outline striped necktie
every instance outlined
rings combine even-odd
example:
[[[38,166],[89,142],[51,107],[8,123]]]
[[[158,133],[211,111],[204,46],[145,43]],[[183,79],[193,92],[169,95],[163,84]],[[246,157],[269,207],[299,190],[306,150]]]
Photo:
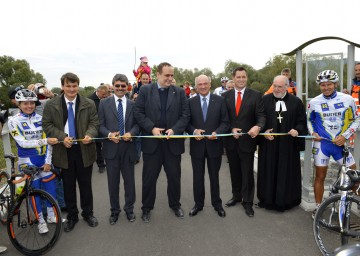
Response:
[[[123,111],[122,100],[120,99],[118,99],[118,110],[117,108],[118,116],[118,124],[119,128],[120,136],[123,136],[124,134],[124,122]]]

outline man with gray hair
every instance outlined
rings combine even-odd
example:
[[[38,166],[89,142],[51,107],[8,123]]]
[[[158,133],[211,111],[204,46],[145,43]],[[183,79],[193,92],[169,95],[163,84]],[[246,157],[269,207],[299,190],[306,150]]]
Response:
[[[263,96],[264,107],[266,118],[266,123],[263,129],[267,135],[260,137],[259,142],[257,195],[259,200],[257,207],[280,211],[284,211],[301,204],[301,174],[300,151],[305,150],[305,139],[297,137],[300,135],[308,135],[307,127],[305,109],[301,100],[288,92],[289,81],[286,76],[280,75],[274,78],[272,86],[274,88],[273,93]],[[278,136],[272,136],[271,133],[282,133],[288,135]]]
[[[190,139],[190,152],[193,171],[193,190],[195,205],[189,213],[190,216],[194,216],[203,209],[205,196],[204,180],[205,166],[206,161],[210,180],[211,202],[214,209],[220,217],[225,217],[226,214],[223,208],[220,196],[219,171],[221,166],[223,150],[223,143],[222,139],[217,137],[217,134],[223,134],[228,132],[230,128],[230,124],[225,102],[224,98],[215,94],[210,94],[211,80],[207,75],[200,75],[195,80],[195,84],[199,95],[189,99],[190,117],[190,121],[186,130],[190,134],[198,136]]]
[[[97,110],[98,112],[100,100],[105,98],[108,97],[108,88],[106,85],[102,83],[96,90],[94,93],[89,96],[89,99],[92,99],[94,102]],[[99,173],[103,173],[105,170],[105,164],[102,152],[102,141],[97,140],[95,143],[96,143],[97,158],[96,161],[97,164],[99,169]]]
[[[124,210],[129,221],[131,222],[135,221],[135,215],[133,211],[135,200],[135,189],[134,166],[136,159],[135,143],[131,137],[139,134],[139,128],[135,121],[133,112],[135,104],[132,100],[127,99],[126,94],[127,92],[128,80],[126,76],[122,74],[116,74],[112,81],[114,88],[114,95],[106,98],[100,101],[99,110],[98,114],[100,123],[99,133],[101,137],[108,137],[103,144],[103,153],[106,163],[108,182],[108,186],[110,201],[110,208],[111,214],[109,218],[109,224],[114,225],[118,220],[119,214],[121,211],[119,200],[120,174],[121,173],[124,181],[125,201]]]

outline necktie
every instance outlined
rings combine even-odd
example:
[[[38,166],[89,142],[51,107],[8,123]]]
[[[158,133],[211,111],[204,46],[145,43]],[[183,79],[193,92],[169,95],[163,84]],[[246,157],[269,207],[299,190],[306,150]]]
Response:
[[[201,98],[203,99],[203,103],[202,107],[203,119],[205,123],[206,120],[207,110],[208,109],[207,102],[207,101],[206,97]]]
[[[238,116],[240,111],[241,102],[242,102],[241,96],[241,92],[238,92],[236,104],[236,116]]]
[[[120,99],[118,99],[118,110],[117,108],[118,116],[118,124],[119,128],[120,136],[123,136],[124,134],[124,122],[123,111],[122,100]]]
[[[68,102],[69,106],[68,107],[68,125],[69,133],[69,137],[73,137],[71,138],[76,139],[75,121],[74,115],[73,108],[72,109],[73,102]]]

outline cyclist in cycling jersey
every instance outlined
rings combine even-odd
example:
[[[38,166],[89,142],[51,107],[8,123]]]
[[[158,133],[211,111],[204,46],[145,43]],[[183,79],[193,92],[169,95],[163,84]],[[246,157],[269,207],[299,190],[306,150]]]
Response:
[[[10,118],[8,124],[10,132],[16,143],[18,151],[18,161],[19,169],[29,166],[43,167],[43,171],[36,175],[32,183],[32,187],[39,188],[43,179],[49,178],[52,176],[51,169],[52,145],[58,143],[57,138],[46,138],[42,128],[42,117],[35,112],[35,107],[40,104],[35,93],[27,89],[22,89],[17,92],[15,96],[20,111],[21,112]],[[45,221],[42,211],[42,207],[40,198],[36,198],[36,207],[39,214],[39,220],[38,229],[40,234],[48,233],[47,223],[54,223],[57,221],[52,207],[47,207],[47,217]],[[43,184],[44,189],[48,192],[56,199],[56,185],[54,179]]]
[[[315,212],[322,200],[324,191],[324,182],[326,175],[330,156],[341,165],[343,160],[342,147],[347,139],[354,134],[359,125],[359,121],[356,112],[356,106],[353,98],[349,95],[336,91],[339,79],[338,74],[332,70],[324,70],[318,74],[316,81],[319,86],[322,93],[310,101],[308,107],[308,125],[309,133],[315,137],[313,147],[313,153],[316,172],[314,183],[314,191],[316,206],[313,216]],[[345,166],[356,169],[355,161],[350,152]]]
[[[229,78],[227,77],[221,77],[221,86],[216,88],[213,93],[214,94],[221,96],[221,95],[227,91],[227,86],[226,88],[227,83],[229,80]]]

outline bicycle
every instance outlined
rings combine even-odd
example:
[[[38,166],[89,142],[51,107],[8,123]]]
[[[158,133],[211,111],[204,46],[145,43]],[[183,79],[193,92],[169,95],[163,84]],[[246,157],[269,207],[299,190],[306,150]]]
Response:
[[[358,188],[355,193],[351,190],[356,183],[360,181],[360,170],[353,170],[345,166],[348,149],[344,146],[344,158],[342,166],[339,170],[337,179],[332,186],[331,192],[329,197],[321,203],[315,215],[313,225],[313,232],[316,243],[323,255],[335,255],[335,251],[338,247],[346,245],[356,244],[360,244],[360,216],[358,210],[358,205],[360,205],[360,198],[357,194]],[[358,213],[359,214],[355,214],[352,209]],[[339,239],[340,243],[335,242]]]
[[[11,242],[18,251],[25,255],[42,255],[51,250],[60,238],[62,231],[62,221],[60,209],[55,199],[46,191],[32,188],[31,183],[35,174],[42,170],[39,168],[29,167],[21,169],[24,174],[15,174],[15,162],[16,156],[12,154],[5,154],[5,158],[11,159],[11,175],[4,171],[0,172],[0,184],[4,184],[0,189],[0,211],[1,223],[6,224],[9,238]],[[38,229],[40,212],[37,211],[36,204],[41,203],[43,207],[42,213],[47,223],[47,232],[40,234]],[[46,209],[52,209],[54,213],[53,217],[47,215]],[[24,182],[24,186],[19,188],[14,185]],[[55,176],[54,174],[51,178],[52,180]],[[17,176],[21,179],[16,180]]]

